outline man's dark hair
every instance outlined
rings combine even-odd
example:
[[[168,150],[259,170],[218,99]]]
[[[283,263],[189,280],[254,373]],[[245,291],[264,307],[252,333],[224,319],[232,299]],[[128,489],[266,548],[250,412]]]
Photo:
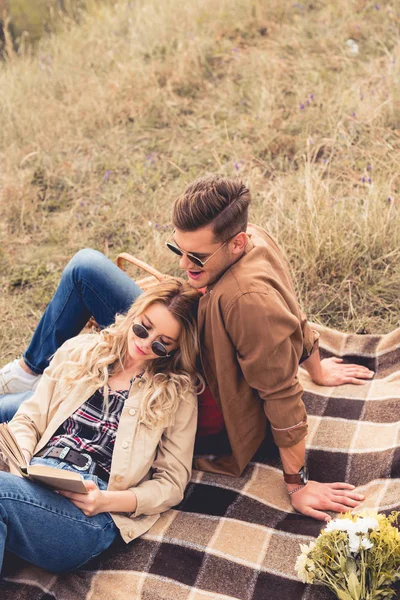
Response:
[[[242,231],[246,231],[248,219],[248,207],[251,200],[250,192],[238,178],[231,178],[219,176],[210,176],[197,179],[187,187],[174,203],[172,219],[174,227],[183,231],[194,231],[205,226],[212,225],[215,241],[224,241]]]

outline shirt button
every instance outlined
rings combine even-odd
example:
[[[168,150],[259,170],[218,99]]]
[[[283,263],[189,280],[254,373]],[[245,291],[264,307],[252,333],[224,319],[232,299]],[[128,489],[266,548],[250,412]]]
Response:
[[[132,539],[133,538],[135,537],[135,534],[133,530],[130,530],[128,533],[128,537]]]
[[[122,448],[123,448],[125,449],[129,447],[129,442],[126,441],[122,443]]]
[[[141,380],[138,384],[139,389],[140,388],[143,387],[143,383]]]
[[[132,416],[136,414],[136,409],[131,408],[129,411],[129,415],[133,415]]]
[[[115,478],[117,482],[119,482],[123,480],[123,476],[119,475],[118,474]]]

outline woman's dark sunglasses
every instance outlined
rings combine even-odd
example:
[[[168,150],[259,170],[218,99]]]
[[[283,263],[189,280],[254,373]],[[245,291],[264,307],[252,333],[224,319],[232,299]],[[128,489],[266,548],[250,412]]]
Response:
[[[160,342],[155,340],[151,343],[151,348],[154,354],[162,358],[169,357],[170,355],[165,345]],[[132,328],[133,332],[138,338],[145,339],[149,337],[149,333],[147,329],[143,325],[138,323],[133,323]]]

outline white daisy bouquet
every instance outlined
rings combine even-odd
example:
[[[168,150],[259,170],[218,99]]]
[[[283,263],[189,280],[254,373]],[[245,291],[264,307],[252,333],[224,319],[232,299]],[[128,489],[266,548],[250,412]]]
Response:
[[[400,533],[396,526],[399,513],[393,512],[388,516],[374,513],[352,515],[349,513],[329,522],[316,540],[307,545],[300,543],[301,553],[296,562],[296,571],[304,583],[319,583],[325,585],[334,592],[339,600],[388,600],[396,595],[392,587],[395,582],[400,579]]]

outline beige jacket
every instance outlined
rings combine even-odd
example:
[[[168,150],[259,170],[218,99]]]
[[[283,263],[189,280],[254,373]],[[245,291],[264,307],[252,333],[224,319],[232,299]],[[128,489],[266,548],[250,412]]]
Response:
[[[204,373],[211,391],[222,411],[232,451],[231,455],[220,456],[213,460],[202,458],[194,460],[197,469],[239,476],[266,436],[268,420],[270,422],[275,444],[281,448],[296,445],[307,434],[306,413],[302,398],[302,388],[297,377],[299,361],[309,356],[317,346],[318,334],[311,329],[304,314],[300,309],[287,262],[273,238],[259,227],[250,226],[244,255],[214,284],[210,286],[200,300],[198,322],[201,344],[201,357]]]
[[[137,509],[134,514],[110,513],[124,540],[128,543],[148,530],[157,520],[162,512],[177,504],[182,500],[185,488],[190,479],[197,418],[197,402],[194,394],[181,402],[171,426],[151,429],[139,422],[139,416],[143,384],[140,380],[133,383],[130,394],[123,408],[116,436],[108,490],[133,490],[137,498]],[[44,374],[32,398],[22,403],[10,425],[21,447],[34,455],[44,447],[62,423],[95,392],[96,386],[85,384],[78,385],[66,397],[60,385],[49,378],[55,367],[67,360],[71,351],[93,340],[93,333],[72,338],[59,349]]]

